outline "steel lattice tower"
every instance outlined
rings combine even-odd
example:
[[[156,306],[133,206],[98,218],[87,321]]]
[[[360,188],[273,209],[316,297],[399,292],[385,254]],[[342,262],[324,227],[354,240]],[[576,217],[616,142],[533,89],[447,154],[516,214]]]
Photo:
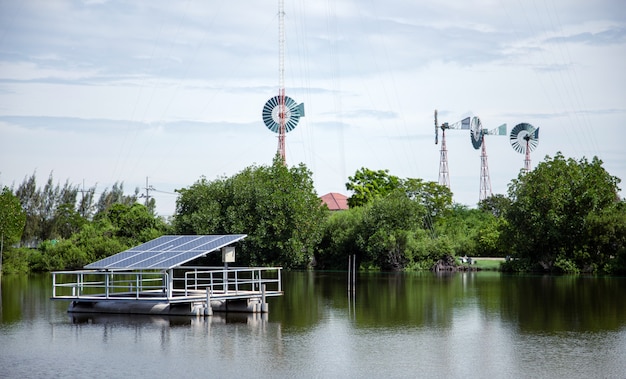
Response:
[[[287,111],[285,104],[284,64],[284,49],[285,41],[284,18],[284,0],[279,0],[278,3],[279,11],[278,15],[279,23],[279,107],[280,111],[279,116],[280,121],[278,141],[278,153],[284,163],[286,163],[285,138],[286,133],[285,122],[286,118],[285,115]]]
[[[487,155],[486,151],[484,135],[482,135],[481,162],[480,188],[479,200],[481,201],[487,198],[492,195],[491,185],[489,172]]]
[[[447,146],[446,148],[445,128],[442,128],[442,137],[440,153],[439,179],[438,182],[441,185],[443,185],[450,189],[450,181],[448,167]]]

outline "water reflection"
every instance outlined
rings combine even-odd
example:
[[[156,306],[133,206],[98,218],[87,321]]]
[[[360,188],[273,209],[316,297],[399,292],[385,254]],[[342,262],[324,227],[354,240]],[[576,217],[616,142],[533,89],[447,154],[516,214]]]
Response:
[[[518,326],[521,331],[534,332],[584,331],[591,332],[606,330],[619,330],[625,326],[626,304],[624,292],[626,282],[625,278],[613,278],[574,276],[545,276],[539,277],[519,276],[517,277],[503,277],[501,284],[501,300],[502,317],[511,323]]]
[[[283,272],[285,297],[270,298],[269,314],[215,313],[212,317],[135,315],[67,314],[68,302],[51,302],[51,284],[49,275],[2,277],[0,332],[0,377],[93,377],[120,377],[120,372],[137,374],[143,377],[188,376],[234,377],[415,377],[468,377],[621,377],[626,370],[626,278],[516,276],[485,272],[448,274],[414,273],[358,273],[354,298],[347,293],[347,272]]]
[[[188,326],[226,324],[244,324],[255,327],[268,322],[268,314],[234,313],[222,313],[216,312],[212,317],[192,316],[162,315],[112,314],[90,313],[70,313],[68,317],[70,322],[78,325],[83,324],[108,325],[125,327],[138,326],[144,327],[148,325],[166,327]]]
[[[446,329],[452,327],[459,314],[477,312],[483,320],[495,319],[504,324],[513,326],[523,332],[587,331],[616,330],[626,327],[626,279],[576,276],[537,276],[507,275],[491,272],[439,273],[360,273],[357,277],[356,293],[353,298],[347,290],[346,273],[336,272],[321,273],[307,272],[293,272],[284,274],[286,293],[284,297],[272,300],[270,317],[294,328],[307,328],[322,322],[327,316],[328,307],[344,312],[359,327],[367,328],[386,327],[424,327]]]

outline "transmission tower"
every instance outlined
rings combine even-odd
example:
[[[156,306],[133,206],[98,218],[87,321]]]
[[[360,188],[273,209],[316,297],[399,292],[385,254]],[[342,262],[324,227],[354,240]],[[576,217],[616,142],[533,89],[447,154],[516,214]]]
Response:
[[[284,0],[278,0],[279,38],[279,94],[268,100],[263,109],[262,115],[265,125],[272,131],[278,134],[278,144],[277,153],[281,158],[283,163],[286,163],[285,142],[285,137],[286,133],[294,129],[299,122],[299,118],[304,116],[304,104],[298,104],[292,99],[285,95],[284,70],[285,33],[284,20]]]

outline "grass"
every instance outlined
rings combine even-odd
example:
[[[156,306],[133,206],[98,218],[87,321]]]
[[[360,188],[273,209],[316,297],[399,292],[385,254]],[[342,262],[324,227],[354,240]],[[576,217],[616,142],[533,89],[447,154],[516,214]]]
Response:
[[[478,257],[476,258],[472,258],[476,263],[475,262],[475,267],[482,270],[486,270],[497,271],[500,269],[500,265],[504,260],[504,258],[500,259],[493,258],[485,259]]]

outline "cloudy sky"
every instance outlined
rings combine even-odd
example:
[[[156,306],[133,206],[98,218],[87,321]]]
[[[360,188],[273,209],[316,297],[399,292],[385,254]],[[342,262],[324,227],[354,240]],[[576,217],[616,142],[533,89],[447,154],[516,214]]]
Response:
[[[532,155],[532,167],[561,151],[567,158],[600,157],[609,173],[626,181],[626,14],[622,0],[477,0],[374,1],[356,0],[315,1],[285,0],[285,94],[305,104],[306,115],[286,139],[287,165],[305,164],[312,172],[318,194],[346,192],[345,183],[359,168],[388,169],[393,176],[438,181],[440,146],[434,144],[433,110],[438,109],[440,121],[455,122],[469,115],[478,116],[487,130],[506,122],[509,131],[523,121],[540,128],[540,143]],[[266,128],[260,115],[264,103],[279,92],[278,2],[268,0],[214,1],[0,0],[0,185],[17,185],[35,172],[41,186],[52,172],[54,180],[102,190],[122,181],[127,194],[146,188],[146,177],[153,188],[159,214],[169,217],[175,210],[175,189],[188,187],[203,176],[210,180],[234,174],[251,165],[269,165],[277,150],[277,135]],[[474,207],[479,198],[480,151],[473,149],[468,131],[447,132],[448,162],[454,201]],[[525,157],[512,149],[508,137],[487,136],[486,145],[493,193],[506,193],[507,186],[523,166]]]

